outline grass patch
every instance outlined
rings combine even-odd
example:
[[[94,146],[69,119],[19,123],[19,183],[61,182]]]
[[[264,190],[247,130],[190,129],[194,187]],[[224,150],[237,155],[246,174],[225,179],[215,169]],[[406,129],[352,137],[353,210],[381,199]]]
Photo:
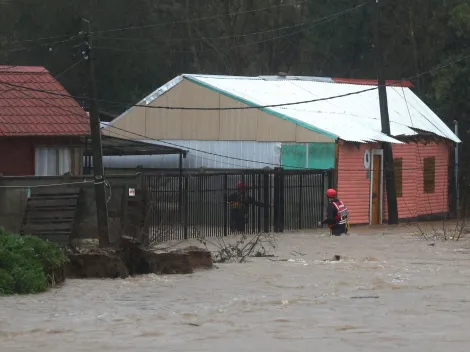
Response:
[[[51,286],[55,285],[55,273],[63,267],[68,260],[66,255],[62,249],[56,244],[33,236],[21,236],[7,232],[2,228],[0,228],[0,295],[37,293],[46,291]]]

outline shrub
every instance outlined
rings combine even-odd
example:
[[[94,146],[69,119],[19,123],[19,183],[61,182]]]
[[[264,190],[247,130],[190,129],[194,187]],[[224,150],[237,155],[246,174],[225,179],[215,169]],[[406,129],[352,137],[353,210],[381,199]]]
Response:
[[[0,228],[0,294],[10,294],[15,293],[22,294],[43,292],[54,283],[54,273],[64,265],[67,261],[67,257],[61,248],[54,243],[32,236],[21,236],[7,232],[2,228]]]

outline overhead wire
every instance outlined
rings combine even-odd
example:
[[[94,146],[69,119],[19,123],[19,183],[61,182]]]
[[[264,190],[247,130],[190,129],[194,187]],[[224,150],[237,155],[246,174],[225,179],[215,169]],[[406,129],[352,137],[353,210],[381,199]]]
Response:
[[[142,106],[146,108],[153,108],[191,110],[227,110],[250,109],[259,109],[273,107],[293,105],[308,103],[318,101],[328,100],[361,93],[367,91],[373,90],[379,88],[376,86],[356,92],[353,92],[342,95],[311,100],[279,104],[273,104],[261,106],[262,105],[244,107],[222,108],[199,108],[177,107]],[[15,88],[19,88],[28,90],[37,91],[53,95],[56,95],[81,99],[90,99],[86,97],[79,97],[62,94],[39,89],[32,89],[18,85],[11,84],[7,82],[0,82],[2,84],[13,86]],[[203,153],[215,155],[220,157],[260,164],[262,162],[237,158],[221,155],[222,154],[210,153],[204,151],[186,147],[175,144],[174,145],[181,148],[190,149]],[[424,74],[431,72],[435,69],[439,69],[456,62],[463,60],[470,56],[470,55],[462,57],[449,63],[441,65],[438,67],[416,75],[418,77]],[[98,100],[98,101],[111,104],[129,104],[125,103],[111,102],[102,100]],[[155,140],[163,143],[170,144],[169,142],[160,140]],[[122,131],[136,135],[135,133],[121,129]],[[108,124],[108,127],[116,129],[117,127]],[[140,137],[149,139],[148,137],[143,135],[139,135]],[[135,104],[132,106],[140,106],[142,105]],[[64,110],[65,112],[71,113],[70,111]]]
[[[129,131],[122,129],[112,125],[108,125],[107,127],[117,129],[122,131],[128,133],[138,136],[138,137],[156,141],[167,144],[172,145],[176,147],[185,149],[192,150],[203,153],[240,161],[248,162],[257,164],[274,165],[271,163],[267,163],[259,161],[243,159],[243,158],[232,157],[226,156],[216,153],[204,151],[189,147],[183,146],[177,144],[162,140],[150,138],[147,136],[139,134]],[[417,77],[422,76],[443,68],[447,66],[463,60],[470,57],[470,55],[468,55],[452,61],[445,64],[439,65],[434,68],[424,72],[414,75]],[[446,163],[445,167],[449,167]],[[374,89],[378,89],[375,86]],[[273,164],[277,166],[279,164]],[[403,91],[405,89],[402,87]],[[290,167],[289,165],[285,167]]]
[[[276,107],[280,107],[304,104],[330,100],[354,95],[378,89],[379,85],[375,85],[372,87],[357,91],[328,97],[299,101],[285,103],[258,105],[249,106],[227,107],[218,108],[212,107],[185,107],[165,106],[145,105],[126,102],[122,102],[99,99],[94,100],[95,101],[101,103],[120,106],[125,106],[129,108],[134,107],[140,107],[148,109],[179,110],[212,111],[242,110],[257,109],[263,109]],[[388,83],[384,86],[395,87],[400,87],[401,82],[413,79],[428,74],[469,58],[470,54],[434,67],[428,70],[401,80],[396,80]],[[0,84],[6,85],[15,88],[37,92],[45,93],[52,96],[71,97],[80,100],[92,101],[93,99],[85,96],[79,96],[71,95],[35,88],[26,87],[8,82],[4,81],[0,81]]]
[[[183,107],[161,106],[152,106],[136,104],[131,104],[124,102],[118,102],[99,99],[94,99],[84,96],[76,96],[35,88],[24,87],[20,85],[11,83],[10,82],[0,81],[1,84],[21,89],[48,94],[48,95],[64,97],[71,97],[76,99],[94,101],[114,105],[125,105],[131,107],[142,107],[152,109],[177,110],[215,111],[236,110],[262,109],[275,107],[279,107],[304,104],[328,100],[350,96],[377,89],[376,86],[358,91],[322,98],[285,103],[260,105],[237,107],[227,107],[223,108],[207,107]]]
[[[182,24],[190,22],[196,22],[216,19],[230,16],[246,14],[251,13],[289,6],[293,6],[298,5],[309,2],[311,0],[301,0],[293,2],[285,2],[278,5],[271,6],[249,10],[235,12],[231,12],[223,14],[182,20],[160,23],[151,24],[147,25],[133,26],[122,27],[106,29],[99,29],[91,32],[92,34],[107,33],[149,28]],[[35,38],[12,41],[6,44],[12,44],[26,42],[31,42],[70,37],[70,34],[66,34],[62,35],[58,35],[46,37]]]
[[[366,2],[345,10],[341,11],[337,13],[319,18],[314,20],[306,21],[293,25],[280,27],[276,28],[259,31],[222,36],[213,37],[195,38],[191,39],[187,38],[174,38],[162,39],[165,41],[174,42],[172,41],[216,40],[229,39],[246,37],[254,35],[262,34],[300,27],[310,24],[314,24],[326,20],[334,19],[345,14],[360,8],[366,5],[372,1],[366,1]],[[160,38],[143,38],[121,37],[99,36],[94,36],[93,39],[102,39],[124,41],[147,42],[153,42],[157,41],[161,42]]]
[[[80,61],[69,67],[54,77],[54,79],[57,79],[72,69],[79,64],[82,60],[80,60]],[[8,67],[3,69],[0,69],[0,73],[5,73],[3,72],[9,71],[6,73],[13,72],[12,70],[22,66],[16,65],[12,65]],[[20,84],[23,84],[29,83],[35,78],[36,78],[35,74],[31,74],[31,77],[25,81]],[[11,88],[0,92],[1,93],[5,94],[11,91],[16,90],[15,88]],[[48,70],[44,67],[39,73],[43,73],[47,71]],[[52,79],[51,82],[47,82],[47,84],[51,83],[54,81]],[[52,54],[55,55],[55,54],[56,53]]]
[[[285,29],[295,28],[301,26],[310,25],[304,28],[285,34],[279,35],[265,39],[249,42],[228,47],[200,49],[194,49],[195,52],[201,52],[227,50],[227,51],[253,45],[269,42],[274,40],[286,38],[314,28],[325,23],[327,23],[337,18],[362,7],[371,2],[372,1],[366,1],[364,3],[340,12],[314,20],[305,22],[305,23],[287,27],[271,30],[272,31],[277,31]],[[139,52],[143,53],[148,52],[161,52],[161,49],[141,50],[110,47],[94,46],[94,49],[103,50],[109,50],[129,52]],[[171,51],[174,52],[188,53],[193,51],[186,50],[188,51]],[[265,31],[263,32],[255,32],[251,34],[259,34],[269,32]],[[200,40],[212,40],[209,38],[203,38]],[[240,35],[240,37],[244,37],[245,35]],[[234,38],[239,36],[233,36]]]
[[[418,142],[416,145],[418,155],[418,159],[421,165],[420,170],[422,170],[423,174],[423,181],[424,183],[425,178],[424,161],[421,156],[420,149],[420,145]],[[409,108],[408,101],[405,94],[404,89],[402,89],[403,94],[403,98],[405,102],[410,121],[412,127],[414,126],[412,117],[411,112]],[[427,200],[429,213],[432,213],[432,207],[431,202],[428,195]],[[444,196],[444,189],[443,191],[443,198]],[[424,188],[424,184],[423,183],[423,188]],[[435,176],[434,174],[434,178],[435,180]],[[434,172],[435,174],[435,169]]]
[[[278,164],[267,163],[259,161],[245,159],[227,156],[221,154],[209,152],[179,145],[177,144],[166,141],[150,138],[147,136],[139,134],[116,127],[116,126],[109,125],[106,127],[120,130],[126,133],[129,133],[137,136],[141,138],[152,140],[167,144],[176,146],[176,147],[189,150],[193,150],[199,152],[225,158],[230,159],[248,162],[260,164],[272,165],[276,165]],[[440,69],[445,67],[449,65],[462,60],[470,56],[470,55],[462,57],[461,58],[445,64],[437,66],[435,69]],[[416,76],[421,76],[435,71],[432,69],[422,73],[417,74]],[[58,107],[69,113],[74,113],[67,110],[62,107]],[[366,90],[378,89],[377,87],[373,87]],[[71,97],[70,95],[58,94],[62,96]],[[261,107],[251,107],[258,109]],[[25,87],[19,86],[20,89]],[[42,89],[38,91],[43,91]],[[82,117],[84,116],[78,115]]]
[[[4,50],[4,52],[10,53],[12,52],[16,52],[32,50],[44,47],[48,47],[50,48],[55,45],[60,44],[67,43],[76,40],[81,39],[79,35],[75,35],[67,39],[53,42],[51,43],[46,43],[35,46],[11,49]]]
[[[223,14],[209,16],[175,21],[145,25],[135,26],[131,26],[111,29],[97,30],[93,31],[92,34],[104,33],[119,32],[131,30],[151,28],[166,26],[195,22],[211,20],[226,17],[245,14],[254,13],[267,10],[289,6],[297,5],[311,1],[309,0],[299,0],[301,1],[291,2],[292,3],[287,2],[277,5],[254,9],[235,12],[231,12]]]

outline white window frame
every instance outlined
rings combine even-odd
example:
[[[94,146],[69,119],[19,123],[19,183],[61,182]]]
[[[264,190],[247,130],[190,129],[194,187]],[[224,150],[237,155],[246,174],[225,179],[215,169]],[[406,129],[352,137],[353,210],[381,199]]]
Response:
[[[72,151],[71,147],[65,146],[37,146],[35,149],[35,176],[60,176],[66,173],[71,171],[72,165]],[[51,172],[48,167],[48,159],[49,155],[54,155],[55,161],[55,170]],[[44,168],[44,163],[46,164]]]

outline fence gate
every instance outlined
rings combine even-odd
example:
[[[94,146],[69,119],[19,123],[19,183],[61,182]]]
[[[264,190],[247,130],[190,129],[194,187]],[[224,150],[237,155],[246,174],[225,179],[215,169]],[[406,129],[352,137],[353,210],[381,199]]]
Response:
[[[148,218],[150,243],[172,240],[195,238],[226,236],[231,234],[231,205],[227,200],[230,195],[237,192],[236,185],[241,179],[247,186],[247,194],[257,203],[248,208],[245,221],[245,233],[280,232],[286,230],[307,229],[316,228],[324,213],[325,189],[332,185],[333,175],[332,170],[316,170],[288,171],[278,169],[274,170],[248,170],[238,173],[233,172],[198,174],[156,174],[144,176],[144,188]]]

